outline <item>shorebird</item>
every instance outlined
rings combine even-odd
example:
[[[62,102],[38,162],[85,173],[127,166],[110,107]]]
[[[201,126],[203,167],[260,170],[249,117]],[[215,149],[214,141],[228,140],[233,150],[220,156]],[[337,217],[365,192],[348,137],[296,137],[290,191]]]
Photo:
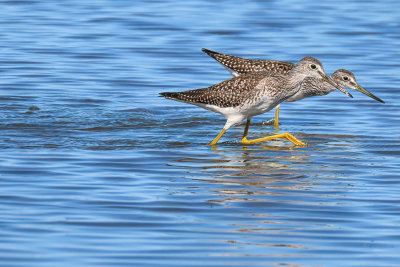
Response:
[[[252,144],[264,141],[280,138],[284,138],[299,146],[306,145],[289,133],[284,133],[251,140],[247,139],[248,131],[252,117],[267,112],[298,92],[304,79],[308,77],[321,78],[351,96],[348,92],[334,83],[325,73],[321,62],[314,58],[310,57],[305,57],[298,62],[294,67],[285,74],[281,74],[272,72],[259,72],[242,75],[222,82],[206,88],[191,90],[180,92],[164,92],[159,94],[166,98],[199,106],[205,109],[222,114],[226,119],[225,125],[220,133],[211,141],[210,145],[215,145],[226,131],[232,126],[237,125],[245,119],[247,120],[242,140],[242,144]]]
[[[281,74],[286,74],[296,65],[289,62],[274,60],[260,60],[248,59],[220,53],[203,48],[202,51],[214,59],[222,65],[235,77],[246,74],[251,73],[269,71]],[[326,95],[336,89],[335,87],[320,78],[308,77],[303,82],[299,91],[291,97],[285,100],[285,102],[292,102],[300,100],[307,97]],[[356,90],[384,104],[384,101],[374,95],[358,84],[353,73],[344,69],[340,69],[331,74],[330,78],[342,88],[348,88]],[[279,109],[280,105],[277,105],[275,114],[274,125],[277,129],[279,125]]]

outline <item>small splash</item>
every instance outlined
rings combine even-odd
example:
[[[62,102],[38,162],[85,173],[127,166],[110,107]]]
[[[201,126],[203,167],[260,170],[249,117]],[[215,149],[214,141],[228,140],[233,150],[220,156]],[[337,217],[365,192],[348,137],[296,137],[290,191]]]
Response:
[[[268,125],[269,126],[274,125],[274,121],[275,123],[274,119],[270,119],[272,120],[263,121],[262,120],[261,125]]]

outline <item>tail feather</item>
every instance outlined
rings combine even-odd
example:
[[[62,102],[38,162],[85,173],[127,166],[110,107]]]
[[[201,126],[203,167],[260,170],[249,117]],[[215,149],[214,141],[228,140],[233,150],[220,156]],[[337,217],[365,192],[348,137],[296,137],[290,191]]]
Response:
[[[191,90],[179,92],[165,92],[159,93],[160,95],[161,96],[172,100],[179,101],[187,103],[195,103],[204,101],[204,99],[206,91],[205,89],[194,89],[196,90]]]
[[[205,48],[202,48],[202,51],[208,55],[214,58],[219,55],[223,55],[222,54]]]
[[[176,92],[162,92],[158,94],[160,95],[158,96],[172,99],[177,99],[179,98],[179,94]]]
[[[179,92],[164,92],[160,93],[160,96],[164,97],[167,99],[169,99],[181,102],[190,103],[200,103],[203,101],[204,95],[204,90],[200,89],[194,89],[196,90],[191,90]]]

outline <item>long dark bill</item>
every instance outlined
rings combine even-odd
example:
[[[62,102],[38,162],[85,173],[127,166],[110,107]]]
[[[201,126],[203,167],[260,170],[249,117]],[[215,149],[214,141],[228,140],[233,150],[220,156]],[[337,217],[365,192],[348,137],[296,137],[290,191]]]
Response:
[[[357,84],[355,90],[356,90],[376,100],[377,101],[382,102],[380,103],[385,103],[385,102],[371,93],[361,86]]]
[[[322,80],[326,81],[327,82],[336,88],[344,93],[348,96],[352,98],[354,97],[347,91],[342,87],[333,81],[330,77],[323,73],[318,73],[322,76]]]

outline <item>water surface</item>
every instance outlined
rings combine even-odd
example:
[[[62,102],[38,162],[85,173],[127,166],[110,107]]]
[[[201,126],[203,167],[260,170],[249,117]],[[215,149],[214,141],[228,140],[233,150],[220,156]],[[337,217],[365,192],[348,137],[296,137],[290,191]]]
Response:
[[[399,93],[400,22],[399,3],[395,1],[374,2],[344,1],[300,4],[296,1],[184,1],[105,1],[1,1],[0,86],[0,202],[0,263],[4,266],[298,266],[396,266],[400,260],[400,212],[399,204],[400,179],[400,106],[396,100]],[[240,142],[244,125],[230,129],[215,148],[205,145],[217,135],[225,123],[221,116],[198,108],[158,97],[159,92],[202,88],[229,78],[229,72],[200,51],[203,47],[248,58],[296,61],[305,56],[314,56],[322,61],[328,74],[342,67],[354,71],[360,84],[387,102],[383,105],[355,91],[353,100],[338,92],[281,105],[281,132],[288,131],[309,145],[305,148],[293,148],[284,140],[243,147]],[[253,119],[250,137],[261,137],[276,131],[268,121],[274,116],[272,111]]]

